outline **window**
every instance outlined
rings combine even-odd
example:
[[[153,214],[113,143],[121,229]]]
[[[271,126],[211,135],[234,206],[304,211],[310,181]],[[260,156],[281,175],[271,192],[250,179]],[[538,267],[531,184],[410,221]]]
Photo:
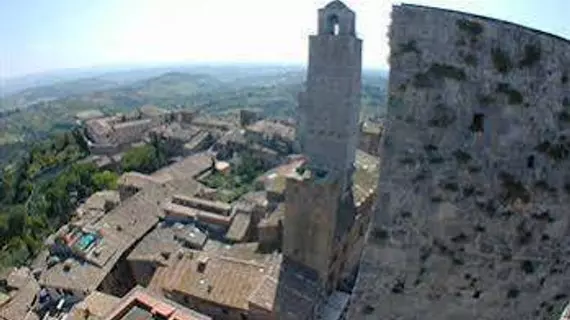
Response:
[[[332,35],[338,35],[340,30],[339,29],[339,21],[338,16],[333,14],[329,17],[328,22],[329,26],[329,30]]]
[[[472,120],[472,124],[471,124],[470,128],[472,132],[483,132],[484,130],[484,115],[481,113],[475,113]]]
[[[534,155],[532,155],[527,158],[527,166],[529,169],[533,169],[535,165],[534,166],[535,162],[535,158]]]

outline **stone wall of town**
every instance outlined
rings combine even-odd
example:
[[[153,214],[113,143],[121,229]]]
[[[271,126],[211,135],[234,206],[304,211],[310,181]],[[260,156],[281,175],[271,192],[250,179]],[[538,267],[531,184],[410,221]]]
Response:
[[[570,190],[570,41],[510,23],[453,11],[409,5],[393,7],[390,35],[390,96],[384,141],[380,153],[382,160],[377,209],[370,228],[348,319],[557,319],[569,298],[570,231],[568,208]]]

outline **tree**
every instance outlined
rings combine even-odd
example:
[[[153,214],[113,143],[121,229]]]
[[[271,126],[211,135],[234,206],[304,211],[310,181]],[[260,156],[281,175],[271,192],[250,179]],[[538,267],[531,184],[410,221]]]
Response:
[[[164,157],[162,157],[160,151],[152,145],[147,145],[139,147],[133,148],[126,152],[122,160],[121,165],[123,171],[135,171],[147,174],[151,173],[155,171],[161,167],[166,164]]]
[[[80,128],[75,128],[72,132],[73,137],[76,143],[84,154],[89,154],[89,147],[87,142]]]
[[[111,171],[102,171],[104,172],[97,173],[93,175],[93,183],[96,190],[103,190],[108,189],[113,190],[117,189],[118,174],[115,173]]]

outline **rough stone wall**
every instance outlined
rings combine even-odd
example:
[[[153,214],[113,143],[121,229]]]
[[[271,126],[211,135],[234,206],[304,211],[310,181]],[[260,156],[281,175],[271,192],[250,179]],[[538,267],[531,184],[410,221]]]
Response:
[[[391,58],[387,130],[381,153],[382,163],[377,210],[370,230],[348,319],[558,319],[570,293],[570,244],[568,204],[570,193],[570,62],[570,41],[509,23],[452,11],[408,5],[393,7],[390,36]]]
[[[338,200],[341,194],[340,182],[316,181],[312,178],[301,179],[296,177],[289,177],[286,183],[286,193],[285,212],[283,226],[283,253],[291,259],[318,272],[322,283],[327,283],[329,274],[329,266],[333,253],[335,225],[335,219],[331,218],[332,213],[338,212]]]

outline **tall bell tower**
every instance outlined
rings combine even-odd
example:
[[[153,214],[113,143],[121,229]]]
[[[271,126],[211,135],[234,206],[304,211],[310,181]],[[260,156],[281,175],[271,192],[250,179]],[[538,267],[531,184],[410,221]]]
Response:
[[[300,93],[297,114],[297,140],[300,151],[308,160],[307,165],[287,179],[284,226],[283,251],[286,257],[312,269],[327,290],[334,288],[339,276],[339,250],[343,250],[343,242],[354,220],[355,214],[351,183],[359,130],[361,75],[361,51],[362,41],[355,36],[355,13],[340,1],[334,1],[318,11],[318,34],[309,37],[310,48],[306,90]]]
[[[309,59],[306,90],[299,95],[297,135],[300,151],[310,159],[311,167],[325,171],[332,177],[341,177],[343,188],[348,188],[354,162],[358,139],[361,90],[361,57],[362,41],[356,36],[355,23],[355,13],[340,1],[334,1],[318,11],[318,34],[309,37]]]

